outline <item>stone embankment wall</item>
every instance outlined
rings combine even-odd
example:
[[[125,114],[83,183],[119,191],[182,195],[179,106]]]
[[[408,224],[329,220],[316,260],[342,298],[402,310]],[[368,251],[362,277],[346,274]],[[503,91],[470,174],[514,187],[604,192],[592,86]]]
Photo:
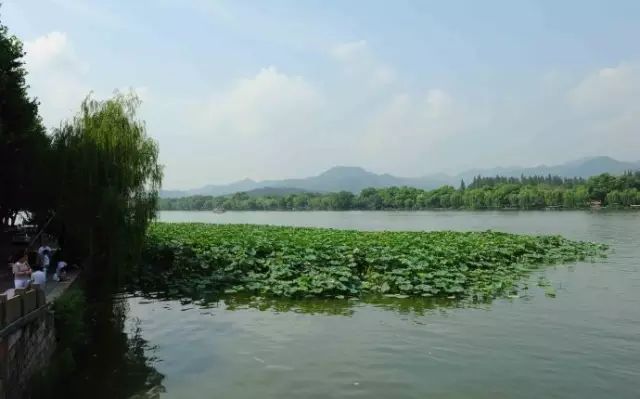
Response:
[[[31,378],[46,367],[55,349],[55,339],[54,318],[51,306],[46,300],[44,291],[37,287],[27,290],[12,290],[0,295],[0,399],[7,399],[22,398],[27,389]]]

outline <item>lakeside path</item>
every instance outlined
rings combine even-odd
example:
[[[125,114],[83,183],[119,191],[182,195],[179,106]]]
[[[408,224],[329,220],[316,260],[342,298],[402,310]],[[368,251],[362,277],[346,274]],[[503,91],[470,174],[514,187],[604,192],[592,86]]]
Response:
[[[67,274],[67,278],[63,281],[57,282],[53,280],[51,275],[47,275],[47,282],[45,288],[45,294],[47,302],[52,302],[64,293],[75,281],[79,275],[79,271],[74,271]],[[5,278],[0,279],[0,292],[6,293],[9,298],[13,297],[14,288],[13,287],[13,279],[9,280]]]

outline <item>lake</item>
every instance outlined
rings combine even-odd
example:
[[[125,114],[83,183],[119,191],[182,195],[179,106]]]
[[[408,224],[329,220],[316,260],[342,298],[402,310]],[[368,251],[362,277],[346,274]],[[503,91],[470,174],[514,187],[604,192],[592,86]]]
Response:
[[[144,360],[163,376],[161,398],[591,398],[640,398],[640,212],[476,212],[458,211],[402,212],[226,212],[160,212],[159,220],[170,222],[248,223],[372,230],[495,230],[520,233],[560,234],[572,239],[596,241],[612,245],[608,259],[546,268],[530,278],[545,276],[556,289],[556,297],[549,297],[533,283],[525,296],[477,306],[436,305],[423,299],[392,299],[371,303],[343,300],[274,301],[257,306],[230,298],[204,306],[174,301],[162,301],[128,295],[121,299],[128,310],[125,329],[132,341],[143,339]]]

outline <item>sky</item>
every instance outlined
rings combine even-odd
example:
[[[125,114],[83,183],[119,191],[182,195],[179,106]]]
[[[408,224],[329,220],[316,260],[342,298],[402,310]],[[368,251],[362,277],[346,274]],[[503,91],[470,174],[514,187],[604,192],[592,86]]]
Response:
[[[86,94],[107,99],[116,90],[134,90],[143,101],[139,115],[146,123],[147,133],[159,142],[165,189],[184,189],[250,178],[258,180],[313,176],[335,165],[360,166],[375,172],[409,177],[495,166],[555,164],[590,156],[606,155],[622,160],[640,160],[640,0],[463,1],[285,0],[260,1],[170,0],[2,0],[0,20],[24,42],[30,94],[40,100],[40,113],[48,129],[73,116]]]

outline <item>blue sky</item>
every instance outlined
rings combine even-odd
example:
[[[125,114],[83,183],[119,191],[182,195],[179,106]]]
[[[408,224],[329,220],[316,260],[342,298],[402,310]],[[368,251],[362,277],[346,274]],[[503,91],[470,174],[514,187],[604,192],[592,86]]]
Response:
[[[235,1],[175,0],[137,1],[43,0],[5,0],[0,10],[2,21],[25,42],[31,94],[41,99],[41,114],[49,128],[72,116],[84,96],[92,90],[96,97],[106,97],[116,89],[137,91],[144,102],[141,112],[150,133],[160,144],[166,188],[185,188],[246,178],[260,179],[309,176],[335,165],[358,165],[374,171],[413,176],[479,167],[557,163],[586,156],[607,155],[626,160],[640,159],[640,1]]]

